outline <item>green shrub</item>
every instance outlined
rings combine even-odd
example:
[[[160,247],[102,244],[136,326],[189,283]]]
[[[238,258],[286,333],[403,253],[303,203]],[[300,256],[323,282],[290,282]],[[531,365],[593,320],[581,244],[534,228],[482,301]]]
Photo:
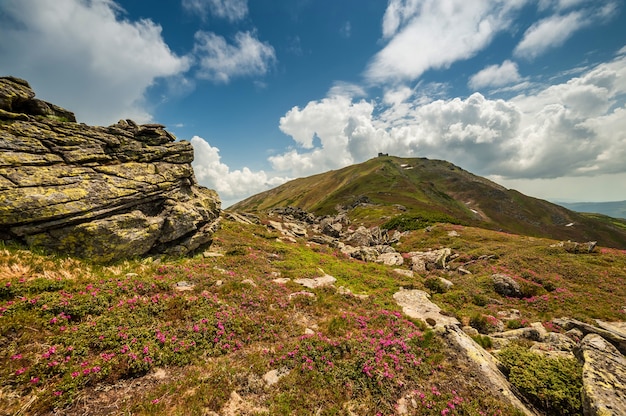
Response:
[[[487,320],[485,316],[479,313],[474,313],[470,318],[469,322],[470,326],[474,328],[483,334],[488,332],[488,327],[489,325]]]
[[[248,250],[247,247],[243,246],[236,246],[230,250],[229,249],[226,253],[227,256],[235,256],[239,255],[239,256],[248,254]]]
[[[580,393],[582,386],[582,368],[576,359],[570,358],[549,358],[545,356],[531,351],[517,344],[511,344],[500,351],[498,356],[506,371],[509,380],[529,401],[549,415],[575,415],[582,413]]]
[[[518,329],[524,327],[524,326],[520,320],[518,319],[512,319],[506,322],[506,327],[509,329]]]
[[[390,230],[394,229],[400,231],[407,231],[423,229],[432,224],[441,223],[460,224],[459,220],[444,214],[436,213],[421,213],[419,214],[402,214],[393,218],[386,222],[380,228]]]
[[[434,293],[445,293],[447,290],[447,286],[437,277],[427,277],[424,282],[424,286]]]
[[[520,281],[520,288],[521,294],[523,298],[530,298],[536,296],[545,294],[546,290],[540,285],[536,283],[528,281]]]
[[[480,294],[474,294],[472,297],[472,303],[477,306],[483,307],[487,305],[488,301],[488,300],[484,295]]]
[[[492,347],[492,341],[490,337],[485,335],[479,335],[481,334],[474,336],[470,337],[478,344],[483,348],[487,349]]]

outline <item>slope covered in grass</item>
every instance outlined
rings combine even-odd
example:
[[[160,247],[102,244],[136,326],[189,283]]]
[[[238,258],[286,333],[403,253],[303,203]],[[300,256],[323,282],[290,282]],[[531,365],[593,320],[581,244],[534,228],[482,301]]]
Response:
[[[319,215],[335,214],[337,207],[354,207],[363,202],[369,202],[378,215],[377,222],[382,217],[391,217],[403,214],[432,218],[453,218],[457,223],[533,236],[578,241],[595,240],[605,246],[626,248],[626,221],[617,219],[610,221],[600,221],[592,216],[582,215],[546,201],[530,197],[513,190],[509,190],[489,180],[472,174],[448,162],[423,158],[403,158],[386,156],[372,159],[363,163],[305,178],[297,179],[273,189],[253,196],[234,205],[230,210],[253,211],[264,211],[275,207],[296,206]]]
[[[588,255],[573,255],[551,245],[556,242],[457,225],[437,224],[428,231],[418,230],[406,234],[396,248],[402,252],[447,246],[457,255],[453,261],[471,271],[471,276],[435,271],[409,278],[385,266],[348,259],[335,249],[302,241],[281,243],[265,226],[224,222],[212,248],[224,256],[125,262],[107,267],[5,247],[0,249],[0,414],[50,414],[54,411],[66,414],[271,414],[394,414],[403,397],[412,414],[516,414],[483,387],[475,368],[451,350],[425,323],[405,317],[391,297],[400,287],[430,290],[434,302],[466,323],[475,315],[498,317],[498,311],[520,310],[520,326],[539,320],[551,329],[549,319],[566,315],[587,321],[596,318],[615,320],[625,318],[626,292],[626,253],[603,247]],[[506,272],[524,285],[528,297],[521,299],[505,298],[495,293],[488,277],[494,272]],[[306,289],[292,279],[321,276],[322,270],[338,279],[334,287]],[[455,286],[442,292],[427,281],[444,274]],[[341,286],[348,289],[359,297],[337,289]],[[293,280],[276,282],[277,277]]]

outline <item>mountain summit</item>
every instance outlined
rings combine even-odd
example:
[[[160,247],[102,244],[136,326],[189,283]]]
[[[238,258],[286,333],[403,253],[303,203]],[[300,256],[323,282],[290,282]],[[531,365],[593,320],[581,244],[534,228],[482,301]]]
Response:
[[[353,215],[366,222],[378,222],[382,219],[405,218],[453,222],[524,235],[579,241],[595,240],[604,246],[626,248],[626,222],[605,216],[580,214],[544,200],[527,196],[517,191],[505,188],[485,178],[473,174],[447,161],[418,158],[405,158],[382,155],[362,163],[316,175],[291,181],[275,188],[248,198],[232,206],[229,210],[252,211],[262,211],[278,207],[295,206],[319,215],[327,215],[342,209],[351,209]]]

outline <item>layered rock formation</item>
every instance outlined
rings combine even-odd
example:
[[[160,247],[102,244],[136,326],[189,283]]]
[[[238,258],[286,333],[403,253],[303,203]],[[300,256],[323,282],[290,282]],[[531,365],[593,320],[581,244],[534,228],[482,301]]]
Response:
[[[192,167],[193,149],[189,142],[179,141],[160,124],[137,125],[129,119],[105,128],[76,123],[72,113],[57,106],[34,98],[35,94],[26,81],[11,77],[2,77],[0,81],[0,239],[19,241],[28,245],[104,262],[148,254],[184,255],[209,244],[219,222],[220,202],[216,193],[197,184]]]

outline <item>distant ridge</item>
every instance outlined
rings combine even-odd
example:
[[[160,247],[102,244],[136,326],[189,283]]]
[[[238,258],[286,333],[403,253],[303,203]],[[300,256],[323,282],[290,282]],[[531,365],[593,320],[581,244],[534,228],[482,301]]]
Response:
[[[589,213],[596,213],[605,215],[616,218],[626,219],[626,201],[612,201],[608,202],[577,202],[573,203],[555,202],[558,204],[576,212]]]
[[[575,212],[564,207],[505,188],[485,178],[473,174],[447,161],[418,158],[405,158],[382,155],[362,163],[316,175],[291,181],[280,186],[248,198],[232,206],[229,211],[265,211],[276,207],[295,206],[319,215],[327,215],[337,212],[337,207],[352,209],[351,214],[363,221],[381,224],[384,220],[400,215],[448,219],[469,225],[524,235],[576,241],[595,241],[604,246],[626,248],[626,221],[601,215],[588,215]]]

